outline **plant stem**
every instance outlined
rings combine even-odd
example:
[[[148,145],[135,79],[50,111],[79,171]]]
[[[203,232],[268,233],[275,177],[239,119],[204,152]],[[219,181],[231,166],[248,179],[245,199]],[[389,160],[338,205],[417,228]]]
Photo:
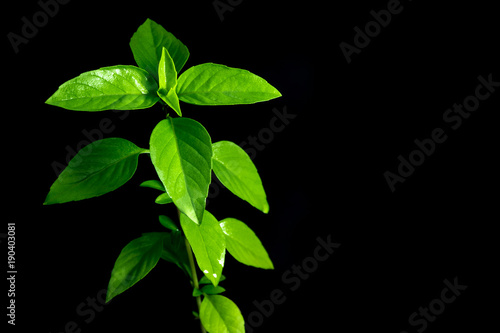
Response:
[[[195,289],[199,289],[199,285],[193,254],[189,241],[185,237],[185,243],[189,261],[191,271],[192,275],[193,285]],[[196,301],[198,309],[198,314],[200,314],[201,304],[201,296],[197,296]],[[203,333],[207,333],[207,332],[204,327],[200,318],[200,322],[201,332]]]

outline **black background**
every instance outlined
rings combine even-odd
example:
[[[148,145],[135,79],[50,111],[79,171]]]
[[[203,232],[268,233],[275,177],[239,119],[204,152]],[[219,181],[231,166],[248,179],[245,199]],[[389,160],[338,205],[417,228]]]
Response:
[[[165,113],[158,107],[125,113],[107,112],[73,112],[43,104],[59,85],[85,71],[118,64],[135,64],[128,42],[134,32],[148,17],[167,28],[189,48],[191,55],[185,68],[201,63],[213,62],[246,69],[265,78],[283,94],[283,98],[247,106],[203,107],[181,104],[183,114],[204,124],[214,141],[229,140],[239,143],[269,127],[275,108],[296,116],[254,159],[264,183],[271,209],[266,216],[223,190],[206,207],[219,219],[233,215],[249,224],[261,239],[275,265],[275,271],[265,271],[241,265],[228,256],[224,270],[226,295],[237,303],[246,319],[257,308],[253,302],[268,300],[273,289],[281,290],[286,298],[254,332],[358,332],[362,331],[415,332],[423,326],[409,326],[408,317],[440,296],[446,279],[468,286],[466,290],[424,329],[428,332],[484,331],[496,324],[498,246],[495,226],[498,222],[498,118],[499,92],[494,93],[455,131],[442,120],[446,110],[474,93],[480,75],[500,82],[499,20],[491,2],[464,2],[402,1],[403,10],[348,63],[338,45],[342,42],[353,44],[355,26],[362,28],[373,19],[369,11],[386,9],[388,1],[361,1],[309,2],[244,0],[220,19],[211,1],[175,1],[105,2],[74,0],[65,5],[15,54],[6,36],[10,32],[21,33],[23,15],[30,19],[40,8],[36,1],[4,5],[4,101],[2,125],[4,200],[5,219],[1,232],[6,232],[7,222],[17,222],[16,330],[35,329],[40,332],[63,332],[67,322],[75,321],[83,332],[126,331],[199,332],[191,313],[195,305],[188,282],[177,268],[163,261],[144,279],[95,314],[95,319],[77,314],[76,309],[107,286],[112,266],[122,247],[144,232],[162,231],[157,214],[176,215],[171,207],[155,205],[153,191],[137,185],[155,175],[147,156],[140,156],[138,172],[125,186],[103,197],[61,205],[41,206],[56,176],[51,164],[55,161],[65,164],[67,146],[76,149],[86,138],[83,132],[98,128],[102,118],[110,118],[115,129],[103,137],[122,137],[147,148],[150,132]],[[399,154],[407,157],[415,148],[414,139],[424,140],[437,127],[444,128],[448,138],[392,193],[383,175],[385,171],[397,172]],[[293,291],[282,275],[314,254],[318,236],[342,245]],[[3,290],[3,307],[8,300]]]

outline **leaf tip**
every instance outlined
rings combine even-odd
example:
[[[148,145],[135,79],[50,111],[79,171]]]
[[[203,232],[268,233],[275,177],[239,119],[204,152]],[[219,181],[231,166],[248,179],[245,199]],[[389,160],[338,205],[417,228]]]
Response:
[[[262,210],[263,213],[268,214],[269,212],[269,208],[270,210],[269,204],[266,202]]]
[[[113,296],[112,293],[111,294],[108,288],[106,295],[106,298],[105,303],[107,304],[114,298],[114,294]]]

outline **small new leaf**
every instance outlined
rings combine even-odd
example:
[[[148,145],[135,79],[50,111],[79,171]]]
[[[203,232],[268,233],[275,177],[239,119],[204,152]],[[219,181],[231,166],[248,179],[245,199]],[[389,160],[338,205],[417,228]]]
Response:
[[[210,284],[202,287],[201,292],[208,295],[216,295],[226,291],[226,289],[220,286],[216,286],[216,287],[211,284]]]
[[[124,184],[132,177],[135,172],[137,167],[139,154],[148,151],[138,147],[130,141],[120,138],[109,138],[96,141],[82,148],[63,171],[52,185],[44,203],[46,205],[86,199],[102,195],[118,188]]]
[[[160,181],[156,180],[149,180],[141,183],[139,186],[142,187],[152,188],[160,191],[165,192],[165,189],[163,185]]]
[[[156,92],[158,88],[157,84],[154,80],[147,72],[140,68],[133,66],[118,65],[120,66],[105,67],[97,70],[86,72],[62,84],[58,89],[45,103],[70,110],[81,111],[128,110],[149,108],[154,105],[159,99]]]
[[[228,67],[224,65],[209,63],[191,67],[178,77],[177,88],[177,95],[180,100],[187,103],[199,105],[223,105],[252,104],[258,102],[267,101],[281,96],[279,91],[262,78],[246,70]]]
[[[159,222],[166,228],[173,231],[179,231],[178,227],[172,219],[164,215],[159,215]]]
[[[177,83],[177,74],[174,63],[167,50],[164,46],[162,50],[162,55],[160,61],[158,69],[159,85],[158,96],[168,105],[180,116],[182,116],[181,112],[178,98],[175,90]]]
[[[155,203],[160,204],[168,204],[173,202],[171,197],[170,197],[168,193],[162,193],[155,199]]]

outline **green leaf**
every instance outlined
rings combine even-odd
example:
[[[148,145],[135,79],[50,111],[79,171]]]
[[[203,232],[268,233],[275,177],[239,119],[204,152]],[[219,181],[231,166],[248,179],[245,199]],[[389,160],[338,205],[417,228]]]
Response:
[[[179,73],[189,57],[189,52],[186,46],[181,42],[171,33],[165,30],[162,26],[151,20],[147,19],[138,29],[131,38],[130,45],[135,60],[138,66],[146,70],[158,81],[158,65],[160,61],[163,47],[167,49],[175,65],[177,73]]]
[[[201,292],[208,295],[216,295],[226,291],[226,289],[220,286],[213,286],[211,283],[210,285],[206,285],[202,287]]]
[[[185,235],[190,244],[196,258],[198,265],[203,273],[212,283],[215,287],[219,283],[224,264],[226,248],[225,247],[225,238],[218,221],[212,214],[205,210],[201,225],[195,223],[184,214],[180,214],[180,222]]]
[[[162,54],[158,68],[159,84],[158,96],[168,105],[180,116],[183,116],[180,109],[179,100],[176,93],[177,77],[177,73],[173,61],[168,52],[166,48],[163,47]]]
[[[155,203],[160,204],[168,204],[173,202],[171,197],[167,194],[169,193],[162,193],[155,199]]]
[[[244,264],[265,269],[274,269],[273,264],[261,242],[255,234],[245,223],[233,218],[227,218],[219,222],[225,236],[227,250],[235,259]]]
[[[213,144],[213,169],[215,174],[222,184],[228,188],[231,192],[263,212],[268,214],[269,207],[264,189],[260,177],[254,164],[250,158],[244,150],[233,142],[225,141],[221,141]]]
[[[177,208],[198,224],[202,219],[211,178],[212,160],[212,148],[210,136],[206,130],[200,123],[188,118],[173,118],[169,117],[158,124],[153,131],[150,140],[150,152],[152,161],[158,175]]]
[[[248,104],[270,100],[281,96],[280,92],[260,77],[245,70],[212,63],[207,63],[192,67],[187,70],[178,78],[177,87],[177,95],[180,100],[187,103],[199,105],[225,105]]]
[[[203,325],[209,333],[243,333],[245,332],[243,316],[235,303],[226,297],[221,295],[206,295],[203,300],[200,309],[200,318]]]
[[[163,249],[161,253],[161,258],[167,261],[175,264],[184,271],[184,272],[188,277],[192,278],[190,266],[185,244],[185,239],[180,231],[175,231],[168,233],[165,237],[163,244]]]
[[[192,294],[193,297],[197,297],[203,295],[203,293],[200,289],[194,288]]]
[[[200,286],[202,284],[212,284],[212,283],[206,276],[202,276],[200,280],[199,281]],[[219,282],[221,282],[225,280],[227,278],[223,275],[221,275],[221,279],[220,277]]]
[[[160,89],[158,92],[158,96],[170,107],[180,116],[182,117],[182,113],[180,107],[179,100],[176,93],[174,87],[167,92],[166,94],[165,90]]]
[[[97,70],[86,72],[62,84],[58,89],[45,103],[75,111],[100,111],[113,109],[118,110],[128,110],[149,108],[155,104],[159,99],[156,92],[158,88],[157,84],[151,76],[144,70],[134,66],[118,65],[120,66],[105,67]]]
[[[172,219],[164,215],[159,215],[159,222],[166,228],[173,231],[179,231],[178,227]]]
[[[44,203],[46,205],[86,199],[102,195],[118,188],[124,184],[132,177],[136,170],[138,162],[138,155],[148,151],[139,147],[127,140],[119,138],[109,138],[93,142],[80,150],[63,171],[52,185]]]
[[[155,180],[147,180],[149,181],[145,181],[138,186],[143,187],[144,187],[156,189],[161,191],[164,192],[166,191],[161,181]]]
[[[112,271],[107,291],[106,302],[125,291],[146,276],[155,266],[160,258],[162,252],[164,239],[169,233],[145,233],[139,238],[135,239],[124,247],[115,263],[114,267]]]

